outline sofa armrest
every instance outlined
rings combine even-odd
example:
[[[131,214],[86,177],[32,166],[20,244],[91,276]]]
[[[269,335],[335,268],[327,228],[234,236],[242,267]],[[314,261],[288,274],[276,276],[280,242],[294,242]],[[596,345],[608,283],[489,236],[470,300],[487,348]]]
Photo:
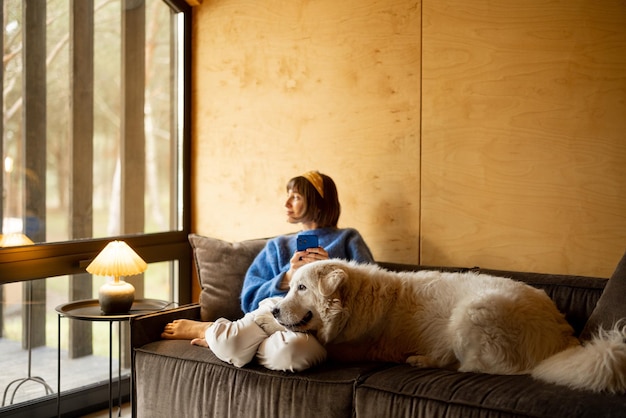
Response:
[[[131,349],[138,348],[150,342],[161,340],[161,334],[166,324],[177,319],[188,319],[200,321],[200,304],[190,304],[174,309],[162,311],[136,317],[130,318],[131,342]]]

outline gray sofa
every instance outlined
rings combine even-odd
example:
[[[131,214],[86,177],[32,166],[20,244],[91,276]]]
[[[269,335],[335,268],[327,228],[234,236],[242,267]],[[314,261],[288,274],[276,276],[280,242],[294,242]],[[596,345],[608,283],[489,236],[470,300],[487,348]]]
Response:
[[[266,240],[255,240],[233,243],[196,235],[190,235],[197,270],[202,287],[200,303],[136,318],[131,321],[131,342],[133,349],[133,414],[140,417],[386,417],[540,417],[545,418],[626,417],[626,395],[599,394],[574,390],[536,381],[528,376],[500,376],[435,369],[417,369],[404,364],[378,363],[327,363],[300,373],[270,371],[254,363],[239,369],[221,361],[208,349],[190,345],[188,341],[160,340],[160,334],[165,324],[177,318],[211,320],[221,316],[236,320],[242,316],[238,297],[245,271]],[[626,254],[611,279],[476,269],[486,273],[514,278],[545,290],[556,303],[578,334],[587,335],[604,322],[626,317],[623,298],[626,293]],[[415,270],[433,267],[380,263],[383,267],[393,270]],[[464,270],[457,268],[442,268],[451,271]]]

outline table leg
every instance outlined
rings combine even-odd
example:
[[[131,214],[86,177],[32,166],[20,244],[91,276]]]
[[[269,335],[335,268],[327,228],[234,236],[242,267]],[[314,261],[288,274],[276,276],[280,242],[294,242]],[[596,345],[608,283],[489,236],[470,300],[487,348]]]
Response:
[[[109,321],[109,418],[112,418],[112,333],[113,321]]]
[[[61,381],[61,316],[62,315],[58,314],[58,332],[57,337],[58,335],[57,342],[58,346],[57,355],[57,417],[59,418],[61,417],[60,412],[60,407]]]
[[[122,322],[118,322],[118,357],[119,355],[118,364],[118,417],[121,417],[122,406],[121,389],[121,365],[122,357],[121,353],[122,347]]]

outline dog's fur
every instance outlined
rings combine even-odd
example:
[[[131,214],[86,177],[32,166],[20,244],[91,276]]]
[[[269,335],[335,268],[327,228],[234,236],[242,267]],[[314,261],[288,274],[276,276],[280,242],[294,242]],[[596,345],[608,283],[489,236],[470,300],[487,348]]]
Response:
[[[626,327],[616,327],[610,331],[604,331],[583,346],[574,335],[573,330],[544,291],[510,279],[475,273],[448,273],[436,271],[391,272],[376,266],[338,260],[329,260],[309,264],[299,269],[292,279],[289,292],[272,312],[278,323],[290,330],[313,333],[325,345],[331,357],[347,360],[363,359],[384,361],[405,362],[418,367],[437,367],[495,374],[531,374],[537,379],[581,389],[622,393],[626,391]]]

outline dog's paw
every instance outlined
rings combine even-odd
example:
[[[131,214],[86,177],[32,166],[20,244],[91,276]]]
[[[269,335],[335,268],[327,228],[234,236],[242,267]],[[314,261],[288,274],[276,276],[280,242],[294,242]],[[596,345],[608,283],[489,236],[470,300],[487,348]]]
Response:
[[[406,363],[414,367],[422,368],[426,368],[433,367],[434,365],[433,361],[428,357],[423,355],[415,355],[407,358]]]
[[[284,331],[286,330],[283,326],[279,324],[270,312],[255,315],[254,320],[256,324],[260,327],[269,335],[279,331]]]

